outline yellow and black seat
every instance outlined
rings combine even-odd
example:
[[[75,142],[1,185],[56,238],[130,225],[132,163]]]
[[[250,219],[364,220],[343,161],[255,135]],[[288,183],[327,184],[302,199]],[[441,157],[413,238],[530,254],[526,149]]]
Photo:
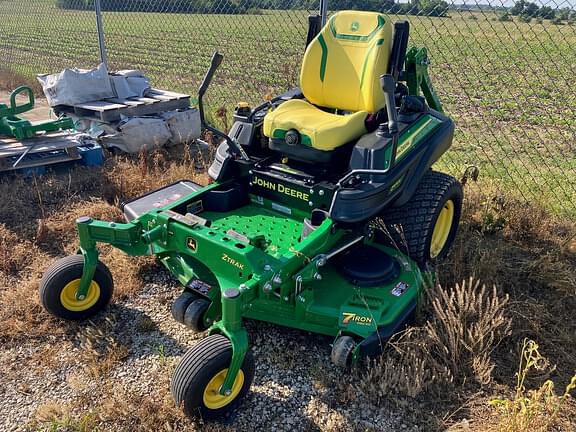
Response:
[[[365,122],[368,115],[377,112],[385,107],[384,95],[379,82],[380,75],[386,74],[392,45],[392,25],[384,15],[374,12],[342,11],[333,15],[324,27],[308,46],[305,53],[300,74],[300,87],[305,99],[293,99],[285,102],[267,114],[264,120],[264,134],[270,138],[270,148],[305,160],[307,155],[316,155],[331,152],[367,133]]]

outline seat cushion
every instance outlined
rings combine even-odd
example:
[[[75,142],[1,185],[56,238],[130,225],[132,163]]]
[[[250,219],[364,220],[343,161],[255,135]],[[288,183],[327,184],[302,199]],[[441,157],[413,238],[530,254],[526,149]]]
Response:
[[[380,13],[355,11],[340,11],[331,16],[327,24],[308,46],[305,53],[300,74],[300,87],[306,99],[313,105],[355,112],[363,110],[373,113],[385,107],[385,98],[378,78],[387,72],[392,47],[393,33],[391,20]]]
[[[365,120],[368,114],[365,110],[346,115],[341,115],[325,112],[304,100],[294,99],[283,103],[264,117],[264,134],[273,139],[284,139],[287,131],[296,129],[300,135],[300,144],[324,151],[330,151],[351,141],[357,139],[362,135],[366,133]]]

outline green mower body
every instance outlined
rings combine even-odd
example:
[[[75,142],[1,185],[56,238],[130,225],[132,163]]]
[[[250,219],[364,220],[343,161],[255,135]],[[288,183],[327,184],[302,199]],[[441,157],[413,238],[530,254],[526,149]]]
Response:
[[[122,204],[127,223],[104,222],[82,217],[77,222],[83,266],[79,267],[78,258],[68,257],[49,268],[41,284],[41,299],[47,310],[57,316],[74,319],[87,318],[102,309],[95,292],[110,296],[112,285],[109,273],[98,260],[97,243],[107,243],[131,255],[154,255],[183,286],[183,291],[171,308],[174,318],[196,332],[208,329],[209,336],[184,356],[171,382],[173,396],[189,416],[218,417],[230,410],[248,390],[255,369],[242,319],[253,319],[329,336],[333,340],[331,358],[336,365],[346,367],[365,357],[381,353],[388,338],[411,322],[427,277],[430,263],[446,255],[456,234],[462,201],[462,188],[454,178],[431,170],[431,166],[451,145],[455,125],[444,113],[427,76],[427,50],[413,48],[407,53],[408,23],[396,24],[391,65],[379,80],[386,98],[386,108],[366,121],[366,133],[330,152],[302,145],[297,129],[269,138],[263,135],[264,118],[286,102],[305,98],[300,89],[294,89],[252,110],[243,103],[236,108],[233,127],[227,135],[204,122],[202,98],[223,56],[216,53],[199,92],[199,107],[204,126],[222,140],[209,173],[215,182],[205,187],[183,180]],[[381,29],[384,18],[375,13]]]

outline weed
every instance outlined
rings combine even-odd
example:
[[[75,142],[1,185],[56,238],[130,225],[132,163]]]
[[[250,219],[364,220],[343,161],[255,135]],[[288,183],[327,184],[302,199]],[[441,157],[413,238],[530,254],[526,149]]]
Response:
[[[508,295],[500,296],[495,286],[490,291],[477,280],[470,279],[455,286],[454,290],[448,290],[440,288],[432,300],[433,320],[427,322],[425,326],[433,348],[432,354],[440,364],[445,365],[450,371],[452,376],[461,382],[473,377],[479,384],[487,384],[490,380],[494,366],[490,358],[491,352],[500,342],[502,338],[510,333],[511,325],[511,318],[506,314],[505,309],[509,299]]]
[[[509,296],[500,296],[495,286],[490,290],[473,279],[469,279],[457,284],[454,289],[447,289],[437,286],[429,293],[428,306],[433,317],[421,326],[409,329],[390,342],[388,352],[369,367],[359,386],[360,390],[372,399],[380,400],[391,394],[399,394],[413,398],[427,391],[443,387],[449,384],[462,384],[470,380],[482,385],[489,384],[494,366],[491,356],[492,351],[510,331],[511,321],[505,310]]]
[[[540,353],[538,344],[534,341],[525,339],[523,343],[518,370],[516,374],[517,380],[515,388],[515,393],[512,399],[492,399],[489,404],[496,408],[498,415],[498,421],[496,429],[500,432],[522,432],[526,431],[543,432],[548,431],[557,421],[561,411],[571,394],[576,388],[576,375],[574,375],[561,396],[557,396],[554,390],[554,384],[551,380],[547,380],[536,389],[528,390],[525,386],[527,375],[533,370],[543,370],[547,362]]]
[[[143,316],[137,320],[136,325],[137,330],[142,333],[149,333],[157,330],[157,324],[150,318],[146,316]]]
[[[129,351],[127,347],[115,339],[113,332],[115,322],[112,317],[107,317],[103,324],[96,325],[90,324],[82,329],[79,335],[80,345],[85,368],[93,378],[98,379],[106,376],[117,364],[126,359],[129,355]]]
[[[70,406],[51,402],[39,406],[36,412],[35,418],[31,426],[38,431],[59,431],[63,430],[71,432],[95,432],[98,430],[96,426],[96,416],[94,412],[90,411],[86,412],[79,416],[74,415]]]
[[[158,345],[154,348],[154,352],[158,355],[160,365],[164,366],[167,362],[167,358],[165,350],[165,346],[162,344]]]

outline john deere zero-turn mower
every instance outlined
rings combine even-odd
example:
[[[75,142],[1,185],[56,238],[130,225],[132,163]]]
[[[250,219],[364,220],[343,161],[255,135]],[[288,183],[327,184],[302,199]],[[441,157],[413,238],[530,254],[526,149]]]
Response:
[[[300,86],[253,109],[246,104],[236,106],[233,128],[226,134],[204,123],[202,99],[222,58],[217,52],[199,90],[199,108],[204,127],[222,140],[208,173],[215,181],[204,188],[185,179],[123,204],[127,223],[104,222],[85,217],[76,220],[81,245],[78,254],[59,260],[47,270],[40,284],[40,298],[47,311],[63,319],[88,319],[106,306],[113,293],[112,273],[98,259],[97,242],[108,243],[132,255],[154,255],[183,285],[183,292],[172,305],[173,318],[195,331],[208,330],[208,336],[183,355],[170,384],[174,398],[187,415],[217,418],[232,409],[248,391],[254,376],[254,365],[242,319],[247,318],[332,336],[331,360],[342,368],[381,351],[389,336],[403,327],[412,318],[429,264],[447,255],[457,230],[462,204],[462,187],[453,177],[431,170],[431,166],[451,145],[455,125],[443,112],[427,74],[428,60],[425,48],[408,48],[408,22],[392,23],[380,13],[345,11],[334,14],[321,30],[312,18],[300,76]]]

